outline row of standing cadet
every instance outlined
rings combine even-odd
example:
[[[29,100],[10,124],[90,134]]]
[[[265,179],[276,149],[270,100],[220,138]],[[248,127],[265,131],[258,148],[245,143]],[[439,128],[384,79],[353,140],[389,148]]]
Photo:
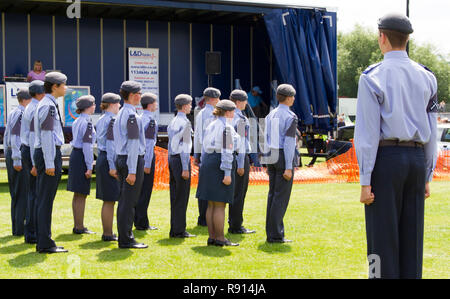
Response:
[[[148,246],[135,240],[132,231],[133,223],[138,230],[158,229],[149,225],[147,212],[152,190],[155,165],[154,149],[158,126],[152,113],[158,108],[156,95],[148,93],[142,95],[140,83],[125,80],[120,89],[120,95],[108,92],[102,97],[101,108],[104,112],[95,129],[90,118],[95,109],[95,99],[91,96],[82,96],[76,100],[77,111],[80,115],[72,126],[73,136],[67,190],[74,193],[72,205],[74,221],[73,234],[89,234],[94,233],[84,226],[85,199],[90,192],[93,161],[93,143],[97,141],[99,152],[97,163],[96,197],[103,200],[102,213],[103,241],[118,241],[120,248],[144,248]],[[45,82],[37,80],[31,83],[29,89],[18,91],[19,107],[10,114],[5,137],[5,146],[12,203],[11,210],[14,235],[25,235],[25,243],[36,243],[38,252],[67,252],[64,248],[57,246],[51,238],[51,217],[54,199],[61,175],[62,165],[60,148],[64,141],[61,119],[56,99],[65,93],[66,75],[54,72],[46,75]],[[207,104],[197,117],[197,129],[194,138],[195,147],[200,146],[202,155],[195,155],[195,163],[200,166],[199,187],[197,191],[199,202],[199,225],[207,225],[210,232],[209,245],[237,245],[226,240],[223,235],[223,224],[225,204],[218,204],[210,195],[212,191],[201,187],[213,185],[204,182],[211,178],[210,171],[224,177],[220,185],[226,189],[223,202],[230,204],[229,219],[229,233],[255,233],[242,226],[244,201],[248,187],[250,142],[249,141],[249,121],[242,113],[247,103],[247,96],[244,91],[236,90],[229,97],[234,101],[220,100],[220,91],[214,88],[208,88],[203,92]],[[170,237],[195,237],[186,231],[186,212],[190,189],[190,153],[192,148],[191,125],[186,116],[191,111],[192,97],[182,94],[174,98],[178,113],[168,127],[171,212],[171,222]],[[117,215],[118,238],[112,230],[115,201],[119,201]],[[220,157],[220,163],[210,164],[200,161],[211,158],[210,151],[215,152],[214,158]],[[144,112],[142,116],[137,115],[135,107],[138,103],[143,106]],[[124,98],[124,107],[120,109],[120,99]],[[215,135],[221,143],[215,141],[210,135]],[[23,164],[23,170],[18,168],[17,164]],[[271,239],[268,234],[268,242],[281,239]],[[17,159],[17,147],[21,153]],[[229,148],[224,146],[230,139]]]

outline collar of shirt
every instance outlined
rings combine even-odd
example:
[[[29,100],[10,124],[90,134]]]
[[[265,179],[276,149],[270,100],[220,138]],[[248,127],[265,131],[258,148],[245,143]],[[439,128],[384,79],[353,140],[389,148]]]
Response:
[[[394,59],[409,58],[409,57],[406,51],[391,51],[384,54],[384,58],[385,60]]]
[[[32,98],[32,99],[31,103],[38,104],[39,102],[36,98]]]
[[[126,103],[124,103],[123,108],[132,109],[135,113],[136,111],[136,107],[130,104]]]
[[[89,115],[85,113],[81,113],[79,117],[88,119],[89,121],[90,119],[90,115]]]
[[[24,106],[19,104],[18,108],[23,112],[25,109],[25,107]]]
[[[211,104],[206,104],[204,108],[204,109],[213,110],[214,110],[214,106],[210,105]]]
[[[105,111],[104,114],[107,116],[109,116],[113,117],[117,114],[113,114],[115,113],[109,111]]]
[[[279,102],[279,106],[277,106],[281,109],[288,110],[290,110],[290,107],[284,104],[280,103]]]
[[[57,105],[57,101],[55,97],[54,96],[50,94],[46,94],[47,97],[52,100],[52,102],[56,105]]]

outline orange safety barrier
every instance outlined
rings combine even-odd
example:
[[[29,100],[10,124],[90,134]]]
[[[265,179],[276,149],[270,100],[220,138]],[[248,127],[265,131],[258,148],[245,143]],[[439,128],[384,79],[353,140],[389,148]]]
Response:
[[[341,183],[346,182],[355,183],[359,182],[359,169],[354,148],[353,146],[349,151],[323,163],[319,163],[311,167],[296,168],[294,175],[294,183]],[[156,157],[155,164],[155,170],[154,189],[159,190],[165,190],[169,189],[169,176],[168,157],[167,150],[159,147],[155,147],[155,153]],[[450,150],[440,151],[438,157],[433,179],[441,181],[450,181]],[[269,178],[265,167],[251,167],[249,185],[265,185],[269,183]],[[195,187],[198,183],[198,167],[194,165],[192,157],[191,160],[191,185]]]

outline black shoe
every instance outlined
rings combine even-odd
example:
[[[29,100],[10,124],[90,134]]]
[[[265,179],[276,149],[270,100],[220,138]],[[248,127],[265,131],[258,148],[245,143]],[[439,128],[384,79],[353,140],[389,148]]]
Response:
[[[170,234],[170,237],[175,238],[187,238],[196,237],[196,235],[191,234],[187,232],[184,232],[180,234]]]
[[[138,230],[142,231],[151,230],[158,230],[158,228],[153,226],[143,227],[139,226],[135,226],[135,229]]]
[[[114,234],[110,236],[108,236],[102,235],[102,240],[106,242],[117,241],[118,241],[118,237]]]
[[[223,246],[239,246],[239,243],[233,243],[230,241],[226,239],[225,241],[215,240],[215,245],[218,246],[222,247]]]
[[[247,229],[246,228],[242,226],[241,228],[237,229],[233,229],[229,228],[228,231],[229,233],[234,234],[251,234],[256,232],[255,230],[251,230]]]
[[[91,231],[85,227],[83,229],[79,229],[73,228],[73,234],[95,234],[95,232]]]
[[[267,242],[270,243],[290,243],[293,241],[288,239],[283,238],[281,239],[267,239]]]
[[[207,243],[208,247],[209,246],[215,245],[216,240],[211,238],[208,238]]]
[[[62,247],[55,247],[57,246],[49,248],[43,249],[39,249],[38,252],[41,253],[64,253],[69,251],[67,250]]]
[[[148,248],[148,245],[144,244],[145,243],[141,243],[133,242],[135,243],[123,244],[119,244],[119,248],[126,248],[139,249],[143,249]]]

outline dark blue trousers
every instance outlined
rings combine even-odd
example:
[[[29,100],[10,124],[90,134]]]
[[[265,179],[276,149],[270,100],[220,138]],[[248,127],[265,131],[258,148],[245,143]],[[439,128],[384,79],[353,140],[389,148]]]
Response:
[[[184,233],[186,230],[186,213],[189,199],[190,191],[190,186],[191,178],[184,180],[181,175],[182,175],[182,165],[180,155],[169,155],[170,187],[171,219],[170,236],[175,236]],[[189,163],[189,172],[191,172],[191,167]]]
[[[209,201],[200,199],[198,195],[198,190],[200,190],[200,180],[197,186],[197,191],[196,196],[198,200],[198,206],[199,214],[197,223],[200,225],[206,226],[207,225],[206,220],[206,213],[208,206],[208,202]],[[201,167],[199,167],[199,172],[201,171]]]
[[[289,203],[293,183],[294,171],[291,179],[288,181],[284,179],[283,174],[285,170],[284,150],[279,150],[279,156],[278,161],[274,164],[270,164],[267,166],[269,177],[269,188],[267,208],[266,219],[266,233],[268,241],[281,240],[284,238],[284,226],[283,219]]]
[[[139,156],[138,159],[136,171],[136,180],[133,186],[129,185],[126,181],[128,174],[127,155],[118,155],[116,162],[116,168],[118,173],[120,188],[120,195],[117,210],[117,217],[118,237],[119,245],[127,245],[135,242],[134,236],[132,231],[135,213],[135,209],[140,196],[144,177],[144,160],[143,156]]]
[[[12,154],[12,150],[8,147],[5,151],[5,156],[9,187],[11,199],[11,211],[12,233],[15,236],[20,236],[24,235],[24,229],[26,212],[27,204],[27,194],[24,188],[24,168],[20,171],[16,171],[13,166]]]
[[[421,278],[422,274],[424,220],[425,182],[425,161],[423,147],[379,147],[371,181],[372,191],[375,196],[374,203],[365,207],[367,242],[367,253],[370,260],[375,254],[379,259],[378,273],[380,278]],[[369,268],[369,277],[373,277],[377,272],[377,265],[371,264]]]
[[[53,203],[56,195],[62,172],[62,160],[60,147],[56,147],[56,151],[54,163],[55,167],[55,176],[50,176],[45,173],[45,163],[42,148],[36,148],[34,155],[34,159],[38,174],[37,179],[37,196],[36,200],[37,216],[36,226],[37,236],[37,249],[44,249],[57,246],[51,237],[51,227]]]
[[[25,192],[28,196],[26,214],[25,225],[25,229],[24,233],[26,241],[36,240],[36,216],[37,218],[36,201],[37,194],[36,191],[36,184],[37,178],[33,176],[30,172],[33,167],[31,157],[30,147],[22,144],[21,151],[22,161],[22,165],[24,173],[24,182],[23,187]]]
[[[229,216],[228,218],[229,228],[236,230],[238,230],[242,227],[243,219],[243,215],[244,203],[246,195],[248,189],[249,179],[249,173],[250,169],[249,156],[245,154],[244,171],[244,175],[240,177],[237,173],[237,166],[234,170],[235,172],[235,177],[234,196],[232,204],[229,205]]]
[[[150,201],[154,182],[155,164],[155,156],[153,156],[151,167],[150,174],[144,173],[143,185],[139,199],[135,209],[135,216],[134,223],[135,227],[143,228],[147,228],[150,226],[148,216],[148,208]]]

